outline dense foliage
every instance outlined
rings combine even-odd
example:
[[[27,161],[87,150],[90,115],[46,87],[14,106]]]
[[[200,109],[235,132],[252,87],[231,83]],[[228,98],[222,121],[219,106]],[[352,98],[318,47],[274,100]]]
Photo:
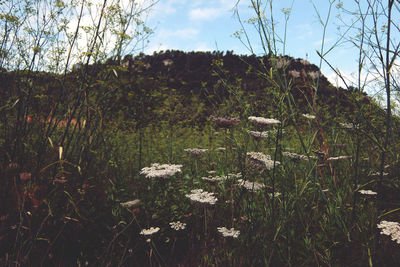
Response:
[[[18,71],[0,72],[0,264],[27,266],[49,265],[132,266],[156,265],[283,266],[349,265],[364,266],[372,262],[391,265],[400,259],[398,244],[380,234],[375,224],[382,219],[398,221],[398,143],[394,141],[389,154],[380,208],[376,206],[377,197],[358,193],[362,189],[376,190],[376,172],[379,168],[379,153],[383,140],[385,112],[370,97],[356,89],[351,91],[333,87],[314,65],[304,60],[281,57],[237,56],[230,52],[220,53],[167,51],[151,55],[127,56],[122,60],[109,60],[106,64],[76,65],[73,71],[63,74]],[[182,168],[172,176],[147,178],[145,168],[154,163],[182,164]],[[192,201],[191,190],[200,188],[213,194],[217,201],[209,205]],[[268,154],[273,164],[258,169],[247,152]],[[248,120],[250,116],[276,118],[280,123],[264,125]],[[227,237],[217,227],[240,229],[239,236]],[[186,222],[186,228],[178,231],[171,229],[170,222]],[[393,117],[394,140],[398,138],[398,118]],[[260,183],[260,190],[244,186],[246,181]],[[211,184],[201,177],[216,176],[224,177]],[[159,231],[149,236],[143,229],[160,226]],[[255,137],[249,130],[266,132],[264,137]],[[130,205],[125,202],[139,198],[140,204]],[[184,151],[188,148],[204,148],[208,151]],[[301,160],[285,152],[302,154]]]

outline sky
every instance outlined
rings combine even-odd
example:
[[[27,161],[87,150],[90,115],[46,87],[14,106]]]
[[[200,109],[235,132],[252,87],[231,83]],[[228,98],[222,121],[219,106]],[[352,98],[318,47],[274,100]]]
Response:
[[[232,35],[241,28],[238,18],[234,14],[234,7],[238,0],[160,0],[153,9],[146,23],[155,30],[149,41],[149,45],[143,50],[147,54],[151,54],[156,51],[166,50],[201,51],[212,51],[217,50],[222,51],[233,50],[235,54],[249,54],[249,49]],[[358,68],[357,58],[358,54],[356,49],[350,43],[342,42],[338,46],[339,34],[338,26],[343,25],[338,18],[338,10],[335,5],[340,1],[328,0],[274,0],[273,5],[274,19],[277,23],[276,30],[279,36],[284,37],[285,16],[282,11],[283,8],[292,8],[287,24],[285,54],[297,58],[305,59],[318,66],[320,62],[320,58],[315,51],[321,51],[324,28],[320,20],[326,21],[329,15],[324,42],[325,52],[333,46],[336,47],[327,54],[326,58],[335,69],[339,69],[344,76],[354,81]],[[246,21],[256,13],[250,8],[250,0],[240,0],[237,5],[242,21]],[[250,41],[257,56],[262,54],[259,38],[254,29],[246,25],[249,32]],[[333,84],[343,86],[330,67],[326,64],[322,64],[322,72]],[[351,21],[351,17],[341,12],[341,18],[347,22]],[[279,42],[278,47],[280,53],[283,53],[283,44]],[[330,1],[334,2],[329,13]],[[345,6],[345,7],[353,10],[354,6]],[[352,1],[342,1],[349,5]]]
[[[149,40],[150,41],[144,52],[148,54],[158,51],[172,49],[187,51],[212,51],[217,50],[222,51],[233,50],[235,54],[250,54],[249,49],[232,35],[241,28],[238,18],[234,14],[234,7],[238,0],[161,0],[151,11],[147,24],[154,29],[154,33]],[[303,58],[318,66],[321,61],[316,51],[321,49],[323,29],[313,5],[309,0],[282,0],[273,2],[274,6],[273,10],[277,25],[277,31],[280,36],[284,36],[285,17],[281,8],[292,8],[287,25],[287,35],[285,54],[298,58]],[[357,70],[357,59],[349,45],[341,45],[327,55],[327,59],[332,61],[335,68],[339,69],[348,76],[353,70]],[[329,48],[338,40],[337,22],[336,18],[337,10],[333,4],[325,38],[325,49]],[[246,0],[238,2],[238,10],[243,22],[254,16],[254,12],[250,7],[250,2]],[[259,38],[250,25],[246,25],[254,51],[260,56],[263,52],[259,43]],[[329,6],[329,0],[315,0],[321,18],[325,20],[328,16]],[[333,81],[334,74],[327,65],[322,65],[322,73]],[[280,53],[283,53],[283,44],[277,44]]]

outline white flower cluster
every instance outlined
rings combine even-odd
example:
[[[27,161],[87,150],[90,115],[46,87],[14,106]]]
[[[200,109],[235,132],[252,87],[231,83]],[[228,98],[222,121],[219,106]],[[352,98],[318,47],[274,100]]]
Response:
[[[179,172],[181,172],[182,165],[166,164],[153,163],[150,167],[143,167],[140,173],[144,175],[148,178],[168,178],[174,175]]]
[[[213,171],[208,171],[209,175],[208,177],[202,177],[203,180],[212,183],[214,183],[222,181],[229,179],[237,179],[242,177],[241,173],[229,173],[226,175],[221,175],[213,176],[217,172]]]
[[[138,199],[134,199],[136,200],[129,201],[122,203],[120,203],[121,206],[127,208],[132,208],[137,207],[140,203],[141,201]]]
[[[372,176],[380,176],[380,172],[375,172],[373,173],[369,174]],[[386,176],[390,174],[386,172],[383,172],[383,176]]]
[[[197,155],[205,154],[207,151],[207,149],[193,148],[187,148],[189,149],[184,149],[184,151],[190,154]]]
[[[264,186],[266,185],[256,182],[246,181],[242,179],[239,179],[237,182],[239,183],[237,184],[243,187],[247,190],[253,192],[260,190],[266,187]]]
[[[282,155],[291,159],[296,160],[308,160],[308,157],[305,155],[298,154],[290,152],[282,152]],[[310,156],[311,159],[315,159],[317,157],[313,156]]]
[[[382,221],[376,226],[381,229],[381,234],[387,235],[391,237],[392,241],[394,241],[400,244],[400,225],[398,222]]]
[[[196,190],[191,190],[191,194],[186,194],[185,196],[189,198],[191,200],[197,202],[209,204],[214,205],[217,201],[218,200],[214,195],[214,193],[210,193],[201,189],[194,189]]]
[[[339,124],[341,128],[350,129],[358,128],[357,126],[352,123],[339,123]]]
[[[346,159],[350,159],[353,157],[351,156],[339,156],[337,157],[331,157],[327,158],[327,161],[336,161]]]
[[[240,233],[240,231],[238,230],[233,229],[235,228],[228,229],[225,227],[217,227],[218,231],[224,236],[222,237],[229,237],[238,238],[238,237]]]
[[[226,180],[229,177],[225,176],[210,176],[206,177],[202,177],[203,180],[211,183],[214,183]]]
[[[268,193],[268,195],[271,199],[273,197],[276,198],[278,197],[282,194],[280,192],[275,192],[274,194],[270,193]]]
[[[304,118],[312,120],[316,118],[316,116],[315,115],[307,114],[302,114],[302,115]]]
[[[144,236],[151,235],[158,232],[161,229],[158,227],[151,227],[148,229],[144,229],[139,233],[142,235],[146,235]]]
[[[367,195],[377,195],[377,192],[375,192],[371,190],[360,190],[358,191],[360,194]]]
[[[186,225],[187,224],[179,221],[175,221],[177,222],[171,222],[169,223],[171,228],[177,231],[185,229]]]
[[[257,123],[261,125],[267,125],[276,124],[280,124],[281,122],[279,120],[271,118],[267,118],[261,117],[249,116],[248,119]]]
[[[268,131],[258,132],[260,131],[253,131],[249,130],[248,133],[256,139],[258,140],[260,139],[267,138],[268,136]]]
[[[264,168],[268,170],[270,170],[274,167],[274,163],[275,163],[275,166],[280,164],[280,162],[278,161],[273,161],[269,155],[266,155],[260,152],[247,152],[247,156],[250,162],[254,167],[259,168]]]

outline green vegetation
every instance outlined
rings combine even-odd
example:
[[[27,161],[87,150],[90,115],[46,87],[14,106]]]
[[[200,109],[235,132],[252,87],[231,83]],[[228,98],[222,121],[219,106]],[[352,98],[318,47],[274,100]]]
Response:
[[[102,30],[86,29],[94,35],[81,63],[69,71],[67,58],[63,72],[54,64],[51,72],[39,72],[47,47],[33,46],[32,60],[23,59],[16,65],[31,62],[20,68],[4,64],[0,78],[0,265],[9,266],[355,266],[394,266],[400,261],[399,190],[399,118],[391,114],[390,96],[385,111],[359,87],[335,88],[320,72],[320,68],[303,60],[277,54],[274,28],[264,20],[259,1],[251,1],[257,17],[250,21],[264,30],[265,57],[237,56],[231,52],[191,53],[168,51],[153,54],[121,57],[130,36],[125,19],[120,21],[121,31],[111,31],[119,35],[113,49],[95,45]],[[18,27],[19,12],[0,18]],[[384,84],[389,96],[393,79],[388,71]],[[114,16],[124,11],[117,6],[111,6]],[[382,66],[389,70],[388,62],[382,57]],[[57,8],[67,8],[62,1],[57,1]],[[326,53],[321,47],[321,65]],[[139,40],[144,37],[138,33],[131,35]],[[137,18],[137,25],[145,26]],[[1,60],[8,59],[4,52]]]

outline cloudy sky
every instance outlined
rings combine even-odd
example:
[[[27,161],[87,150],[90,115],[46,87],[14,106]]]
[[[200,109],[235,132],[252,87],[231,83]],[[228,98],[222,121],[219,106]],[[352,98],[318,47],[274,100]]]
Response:
[[[218,50],[223,51],[232,50],[237,54],[249,54],[249,49],[232,35],[241,28],[238,18],[234,14],[234,7],[238,0],[160,0],[153,10],[148,20],[148,24],[154,29],[154,34],[144,52],[150,54],[156,51],[171,49],[175,49],[187,51],[211,51]],[[318,19],[326,20],[329,12],[329,0],[315,0],[319,15],[319,17],[311,1],[307,0],[281,0],[274,2],[274,15],[279,35],[284,36],[285,17],[282,11],[283,8],[291,8],[291,13],[288,22],[285,53],[296,58],[308,59],[312,63],[319,65],[319,58],[316,51],[321,49],[323,34],[323,27]],[[357,62],[355,56],[355,52],[348,43],[338,46],[327,55],[327,59],[331,61],[334,67],[338,68],[348,76],[357,69]],[[340,21],[336,18],[337,10],[333,4],[325,38],[325,51],[335,44],[338,39],[338,32],[337,27]],[[249,0],[241,0],[238,4],[238,9],[243,21],[245,21],[254,15],[253,9],[249,8],[250,4]],[[262,53],[258,36],[248,24],[250,40],[257,55]],[[335,76],[326,64],[322,69],[323,73],[333,81]],[[278,48],[283,54],[283,44],[279,43]]]

